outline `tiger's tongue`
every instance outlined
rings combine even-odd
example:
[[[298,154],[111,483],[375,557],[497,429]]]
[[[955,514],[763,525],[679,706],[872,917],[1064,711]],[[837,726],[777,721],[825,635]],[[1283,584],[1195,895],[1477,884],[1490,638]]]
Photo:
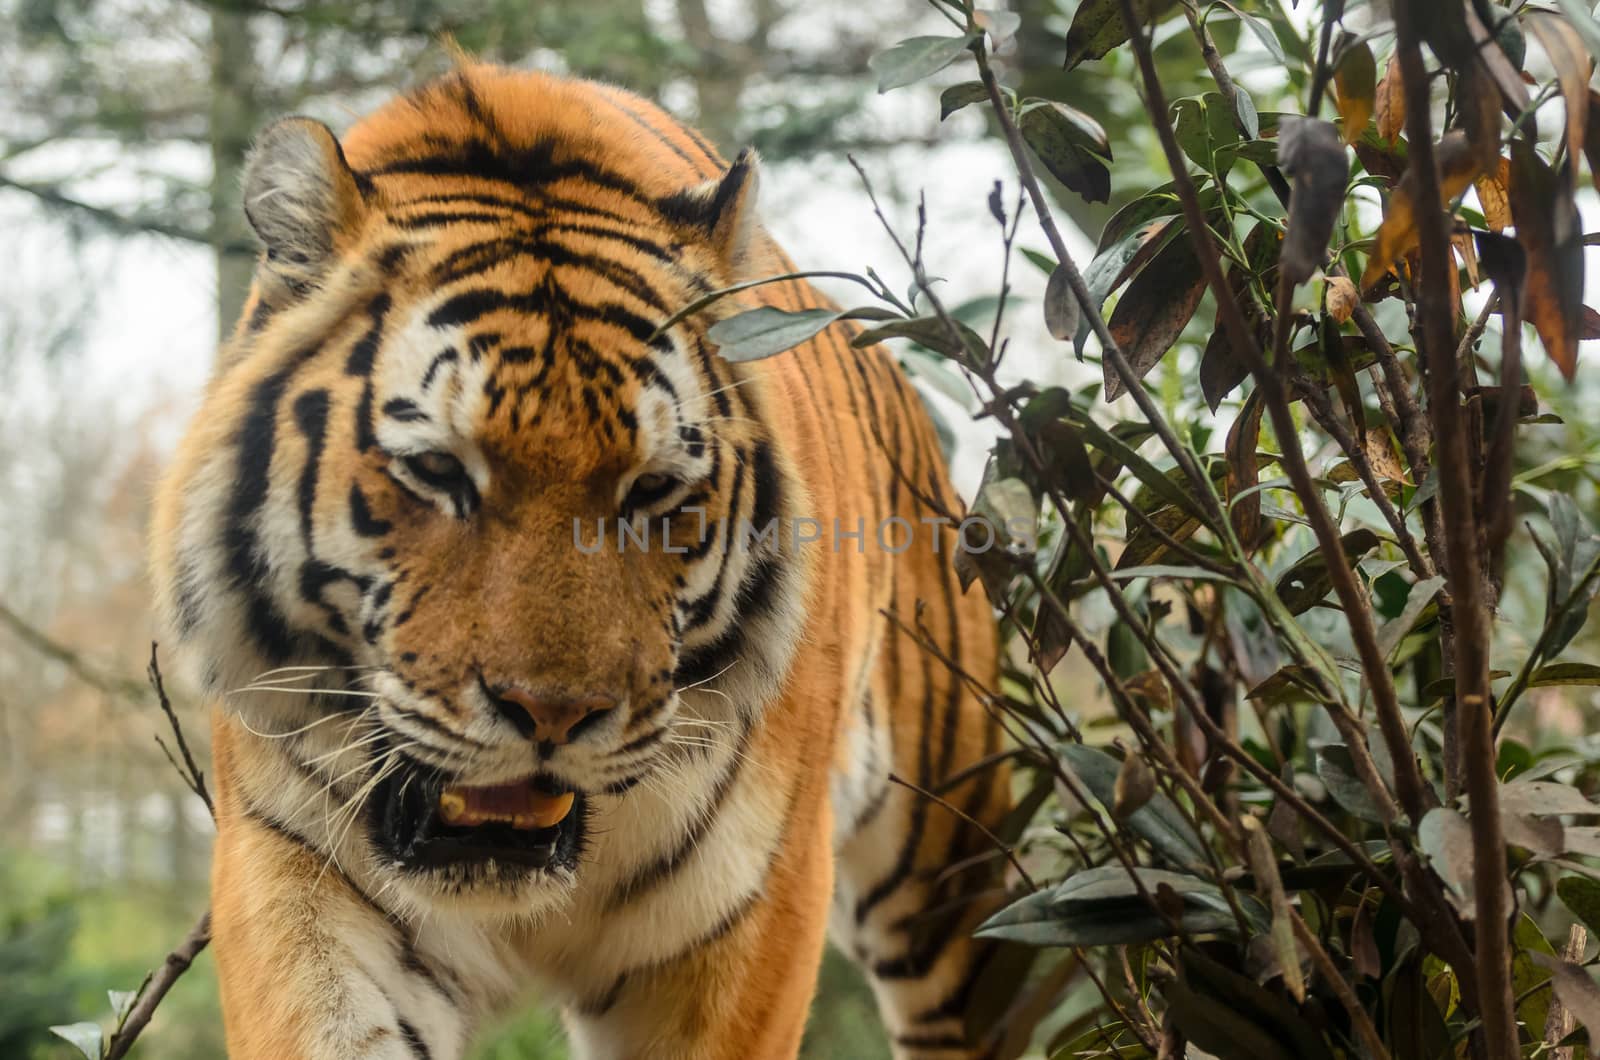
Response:
[[[503,785],[482,787],[462,786],[447,787],[440,795],[438,807],[440,817],[447,825],[469,827],[490,823],[506,823],[517,829],[543,829],[558,824],[569,814],[574,802],[574,793],[568,792],[553,795],[533,788],[526,780]]]

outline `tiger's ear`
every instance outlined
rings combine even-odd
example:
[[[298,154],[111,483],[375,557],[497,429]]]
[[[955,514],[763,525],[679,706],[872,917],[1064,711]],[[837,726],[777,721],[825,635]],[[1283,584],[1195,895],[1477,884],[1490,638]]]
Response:
[[[353,228],[365,210],[358,181],[331,129],[309,118],[291,117],[274,122],[259,135],[246,163],[243,181],[243,206],[248,221],[266,248],[265,271],[294,290],[317,283],[333,259],[338,234]]]
[[[756,247],[758,225],[756,205],[759,187],[759,159],[754,149],[746,147],[723,176],[670,196],[660,204],[663,213],[669,220],[687,227],[714,251],[734,279],[745,279]]]

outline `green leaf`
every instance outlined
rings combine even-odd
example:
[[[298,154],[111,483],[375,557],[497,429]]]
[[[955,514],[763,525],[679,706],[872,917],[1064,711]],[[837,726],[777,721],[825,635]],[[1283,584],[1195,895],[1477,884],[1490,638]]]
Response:
[[[1119,0],[1085,0],[1076,10],[1066,38],[1067,55],[1064,66],[1069,71],[1087,60],[1099,59],[1128,39]],[[1134,0],[1133,5],[1135,15],[1140,24],[1146,24],[1174,6],[1175,0]]]
[[[706,336],[719,347],[719,353],[724,359],[734,362],[754,361],[781,353],[805,342],[845,315],[847,311],[817,308],[798,311],[788,311],[762,305],[712,324]]]
[[[128,1012],[138,995],[138,991],[128,991],[108,990],[108,997],[116,1025],[120,1027]]]
[[[1600,685],[1600,667],[1593,664],[1573,662],[1552,664],[1541,667],[1533,673],[1528,683],[1528,687],[1586,686]]]
[[[1446,581],[1442,576],[1435,576],[1412,586],[1401,614],[1378,630],[1378,647],[1386,660],[1390,657],[1403,639],[1411,630],[1424,610]]]
[[[1600,806],[1592,802],[1573,787],[1554,782],[1517,780],[1500,785],[1499,794],[1503,814],[1522,814],[1535,817],[1560,815],[1589,816],[1600,816]]]
[[[1356,817],[1372,823],[1381,822],[1382,818],[1365,784],[1358,778],[1348,747],[1342,743],[1326,743],[1316,747],[1316,772],[1327,787],[1330,795],[1339,805]]]
[[[1144,895],[1154,896],[1159,888],[1168,887],[1181,899],[1180,922],[1186,932],[1197,934],[1236,931],[1238,925],[1219,889],[1195,876],[1141,867],[1134,870],[1138,880],[1119,864],[1080,871],[1056,886],[1020,899],[990,917],[974,933],[981,937],[1009,939],[1037,946],[1083,946],[1142,943],[1173,935],[1171,923],[1149,904]],[[1248,911],[1261,918],[1261,911],[1252,902]]]
[[[1068,281],[1068,270],[1058,266],[1050,274],[1046,289],[1043,309],[1047,330],[1052,337],[1060,341],[1069,341],[1076,335],[1080,321],[1080,308],[1075,294]]]
[[[1473,848],[1471,828],[1465,817],[1455,810],[1447,807],[1436,807],[1425,814],[1418,830],[1418,843],[1439,877],[1460,900],[1456,905],[1461,917],[1472,919],[1475,911],[1474,902]]]
[[[978,38],[980,34],[970,33],[960,37],[922,36],[907,39],[882,52],[873,55],[867,63],[878,76],[878,90],[880,94],[914,83],[939,71],[960,57]]]
[[[1301,614],[1322,600],[1332,588],[1332,576],[1320,547],[1314,547],[1291,566],[1279,579],[1276,586],[1277,595],[1292,614]],[[1380,539],[1372,530],[1361,528],[1345,534],[1341,539],[1342,549],[1347,562],[1352,564],[1379,545]]]
[[[99,1024],[91,1021],[84,1021],[71,1024],[50,1026],[49,1031],[70,1043],[90,1060],[98,1060],[102,1056],[103,1038]]]
[[[1143,838],[1167,861],[1182,866],[1204,865],[1204,847],[1179,809],[1165,793],[1157,792],[1150,801],[1129,816],[1125,824]],[[1115,782],[1121,763],[1105,752],[1087,745],[1072,743],[1062,747],[1061,755],[1072,772],[1096,799],[1109,809],[1115,801]]]
[[[1280,65],[1287,65],[1289,60],[1277,36],[1269,25],[1255,16],[1243,11],[1231,0],[1218,0],[1226,7],[1233,12],[1261,43]],[[1239,94],[1244,95],[1242,88]]]
[[[1542,650],[1546,657],[1556,655],[1567,646],[1586,624],[1590,602],[1600,590],[1600,578],[1593,575],[1600,562],[1600,540],[1583,519],[1571,497],[1559,491],[1551,491],[1547,513],[1555,540],[1536,530],[1532,536],[1548,568],[1545,617]]]
[[[1103,129],[1089,116],[1066,105],[1052,101],[1036,100],[1026,104],[1018,120],[1018,127],[1029,146],[1051,174],[1065,186],[1091,202],[1107,202],[1110,196],[1110,172],[1101,160],[1111,158],[1109,142]]]
[[[940,94],[940,120],[944,120],[951,114],[972,104],[988,100],[987,91],[981,81],[963,82],[949,87]]]
[[[1333,1060],[1333,1054],[1317,1029],[1304,1018],[1294,1004],[1276,989],[1269,989],[1214,957],[1215,951],[1207,952],[1198,947],[1184,947],[1178,955],[1185,972],[1183,983],[1200,997],[1212,1013],[1222,1011],[1251,1022],[1252,1026],[1269,1032],[1277,1045],[1289,1045],[1293,1060]],[[1243,1060],[1260,1060],[1266,1054],[1250,1051],[1243,1041],[1213,1041],[1210,1046],[1196,1038],[1196,1044],[1222,1058],[1239,1057]]]
[[[1600,935],[1600,881],[1584,876],[1564,876],[1556,884],[1557,895],[1562,902],[1589,930],[1592,935]]]
[[[860,348],[892,338],[907,338],[927,348],[969,364],[984,364],[989,357],[986,341],[969,326],[957,320],[951,319],[962,343],[958,345],[942,319],[934,315],[909,319],[898,319],[863,331],[852,340],[852,346]]]

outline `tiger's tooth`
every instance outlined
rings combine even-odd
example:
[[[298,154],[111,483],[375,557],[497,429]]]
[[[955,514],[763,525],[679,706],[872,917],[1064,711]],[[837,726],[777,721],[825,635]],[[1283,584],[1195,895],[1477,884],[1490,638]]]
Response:
[[[559,823],[567,817],[575,801],[575,793],[566,792],[558,795],[536,797],[530,804],[530,812],[527,816],[534,822],[533,826],[539,828],[547,828]]]
[[[466,815],[467,801],[466,796],[454,791],[446,790],[440,794],[438,806],[440,817],[448,824],[459,824]]]

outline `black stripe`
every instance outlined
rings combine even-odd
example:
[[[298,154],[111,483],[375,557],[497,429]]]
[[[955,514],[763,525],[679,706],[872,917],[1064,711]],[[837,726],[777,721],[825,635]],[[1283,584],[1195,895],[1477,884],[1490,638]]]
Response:
[[[416,1060],[431,1060],[431,1052],[417,1029],[407,1020],[397,1014],[398,1026],[400,1033]]]
[[[392,530],[392,523],[373,516],[358,483],[353,482],[349,493],[349,504],[353,529],[361,537],[377,537],[385,535]]]
[[[380,293],[370,302],[367,309],[370,325],[368,329],[352,348],[346,362],[345,370],[348,375],[367,376],[371,373],[381,341],[384,318],[392,305],[388,293]]]
[[[751,730],[748,722],[743,728],[730,763],[718,780],[705,807],[683,834],[672,850],[632,874],[614,890],[608,902],[608,912],[614,912],[652,890],[674,876],[698,847],[720,818],[723,806],[740,777]]]

